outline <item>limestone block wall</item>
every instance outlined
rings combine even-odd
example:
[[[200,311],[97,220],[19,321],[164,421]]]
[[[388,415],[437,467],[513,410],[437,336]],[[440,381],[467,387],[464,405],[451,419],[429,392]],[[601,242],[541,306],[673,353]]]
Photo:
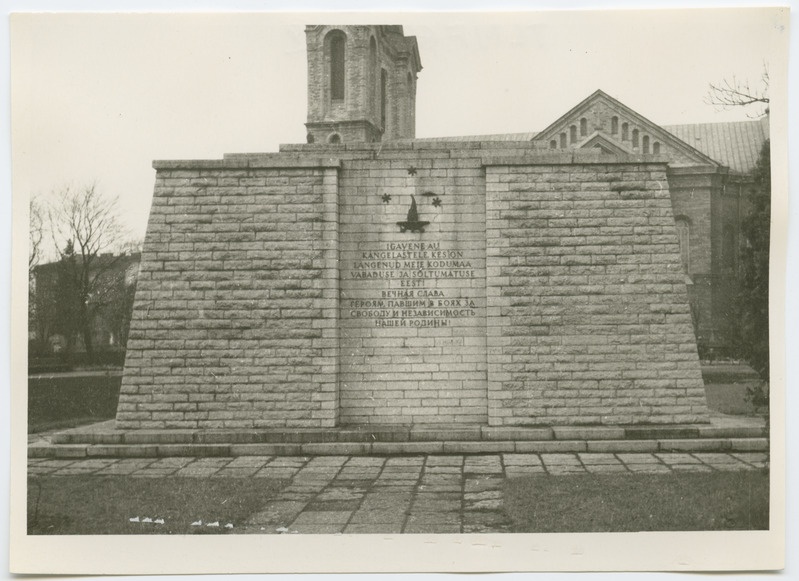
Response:
[[[489,423],[493,425],[676,423],[707,421],[707,410],[664,164],[630,160],[615,163],[557,155],[528,162],[518,159],[496,160],[486,168],[486,248]]]
[[[224,160],[157,162],[156,188],[143,254],[117,417],[119,428],[247,429],[402,424],[539,425],[687,423],[708,419],[664,161],[648,156],[608,157],[586,152],[543,154],[531,142],[400,143],[287,146],[278,154],[229,155]]]
[[[340,184],[341,350],[340,400],[342,424],[484,424],[487,420],[485,325],[485,218],[484,175],[478,150],[471,150],[471,157],[452,158],[446,149],[414,150],[410,147],[380,152],[378,156],[345,162]],[[417,230],[398,224],[406,221],[413,199],[421,226]]]
[[[154,198],[142,258],[117,417],[119,428],[239,428],[320,427],[336,425],[338,412],[337,375],[338,356],[337,177],[339,162],[288,156],[265,156],[194,162],[158,162]]]

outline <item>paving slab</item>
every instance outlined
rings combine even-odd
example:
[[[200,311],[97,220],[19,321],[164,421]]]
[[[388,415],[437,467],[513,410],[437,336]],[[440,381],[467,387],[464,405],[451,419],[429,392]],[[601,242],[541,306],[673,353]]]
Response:
[[[523,467],[512,466],[506,467],[505,474],[506,478],[515,478],[538,474],[542,474],[546,473],[545,469],[541,466],[525,466]]]
[[[578,456],[579,460],[585,465],[618,465],[622,462],[612,454],[606,453],[599,453],[595,454],[587,453],[579,453]]]
[[[628,471],[624,464],[620,463],[616,464],[610,464],[602,463],[592,464],[588,463],[590,464],[585,464],[585,468],[587,472],[594,473],[618,473]]]
[[[552,475],[563,475],[579,473],[585,473],[586,471],[585,467],[581,465],[553,465],[546,468],[548,473]]]
[[[461,455],[441,455],[439,456],[428,456],[425,463],[429,467],[433,466],[438,467],[458,467],[464,465],[465,457]]]
[[[360,504],[360,499],[356,500],[319,500],[319,497],[308,503],[305,510],[312,511],[319,511],[324,512],[339,511],[337,512],[345,511],[351,513],[356,510],[357,510]]]
[[[670,466],[671,470],[675,472],[711,472],[712,468],[706,465],[700,464],[675,464]]]
[[[643,453],[619,453],[614,456],[626,464],[642,464],[646,463],[661,464],[661,460],[657,457],[651,454]]]
[[[657,453],[655,456],[668,465],[681,464],[701,464],[700,460],[692,455],[687,453]]]
[[[576,454],[554,453],[545,453],[540,455],[545,466],[566,465],[581,465],[580,457]]]
[[[297,469],[275,467],[267,466],[257,471],[254,475],[254,477],[277,479],[279,480],[292,478],[296,473],[299,470]]]
[[[103,468],[96,473],[99,475],[127,475],[142,469],[150,465],[153,461],[153,459],[123,459]],[[44,465],[39,465],[40,467],[44,467]]]
[[[223,478],[227,477],[244,478],[253,476],[258,471],[258,467],[230,467],[228,466],[221,469],[217,472],[213,474],[213,478]]]
[[[248,467],[252,466],[257,467],[263,467],[275,458],[272,456],[241,456],[234,459],[228,466],[231,467]]]
[[[353,515],[350,522],[354,524],[389,524],[402,526],[406,519],[405,508],[400,509],[399,506],[397,509],[383,510],[356,511]]]
[[[510,466],[542,466],[542,459],[536,454],[528,453],[526,454],[516,453],[510,454],[503,454],[503,463],[506,468]]]
[[[639,473],[667,473],[672,472],[667,465],[655,463],[636,464],[630,463],[631,464],[626,464],[627,468],[630,472]]]
[[[318,511],[310,510],[306,507],[292,523],[289,528],[302,524],[339,524],[344,525],[352,518],[353,511],[349,510],[345,511]]]

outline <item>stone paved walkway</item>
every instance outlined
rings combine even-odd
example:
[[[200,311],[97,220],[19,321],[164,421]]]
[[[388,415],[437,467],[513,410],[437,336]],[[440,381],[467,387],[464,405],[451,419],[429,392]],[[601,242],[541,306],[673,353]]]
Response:
[[[123,475],[146,478],[180,477],[201,478],[268,478],[282,481],[286,484],[262,509],[250,517],[238,533],[437,533],[506,532],[511,524],[502,510],[502,484],[504,479],[533,474],[559,475],[614,472],[651,473],[751,470],[765,466],[766,455],[762,453],[618,453],[442,455],[386,457],[353,456],[278,457],[244,456],[235,458],[85,459],[29,459],[29,475]]]

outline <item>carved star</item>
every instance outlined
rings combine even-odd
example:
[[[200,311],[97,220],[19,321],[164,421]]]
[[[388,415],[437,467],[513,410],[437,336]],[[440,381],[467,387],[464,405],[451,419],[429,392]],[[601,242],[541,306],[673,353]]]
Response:
[[[388,203],[391,201],[391,197],[389,194],[385,193],[382,195],[382,199],[383,203]]]
[[[432,201],[432,205],[437,208],[442,206],[442,201],[440,197],[435,197]]]
[[[407,170],[408,174],[413,176],[416,175],[418,169],[413,166],[410,166]]]

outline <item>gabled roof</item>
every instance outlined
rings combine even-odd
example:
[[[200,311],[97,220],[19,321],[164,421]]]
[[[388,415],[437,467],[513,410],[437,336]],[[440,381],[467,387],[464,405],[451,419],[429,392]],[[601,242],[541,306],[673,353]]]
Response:
[[[672,125],[662,127],[686,143],[692,146],[736,172],[747,173],[753,169],[757,161],[764,141],[769,138],[769,116],[757,120],[733,122]]]
[[[593,107],[599,102],[603,102],[611,109],[645,129],[649,133],[686,156],[693,159],[698,163],[704,163],[710,165],[719,165],[718,162],[701,151],[679,139],[659,126],[601,90],[597,90],[560,117],[537,135],[536,139],[546,140],[555,136],[569,120],[579,116]]]
[[[635,155],[634,151],[624,146],[620,143],[610,139],[602,133],[598,131],[595,131],[581,142],[577,144],[577,148],[583,149],[597,147],[609,153],[620,155]]]
[[[728,166],[732,172],[748,173],[754,168],[764,141],[769,138],[769,125],[767,116],[757,120],[737,122],[690,124],[658,126],[599,89],[591,95],[541,132],[526,132],[502,134],[417,138],[412,141],[433,142],[539,141],[548,138],[547,132],[551,132],[572,116],[579,115],[584,109],[588,109],[598,99],[602,99],[614,109],[621,112],[628,118],[645,127],[651,133],[672,147],[677,148],[701,164]],[[583,147],[593,134],[574,146]],[[621,143],[616,144],[628,153]]]

